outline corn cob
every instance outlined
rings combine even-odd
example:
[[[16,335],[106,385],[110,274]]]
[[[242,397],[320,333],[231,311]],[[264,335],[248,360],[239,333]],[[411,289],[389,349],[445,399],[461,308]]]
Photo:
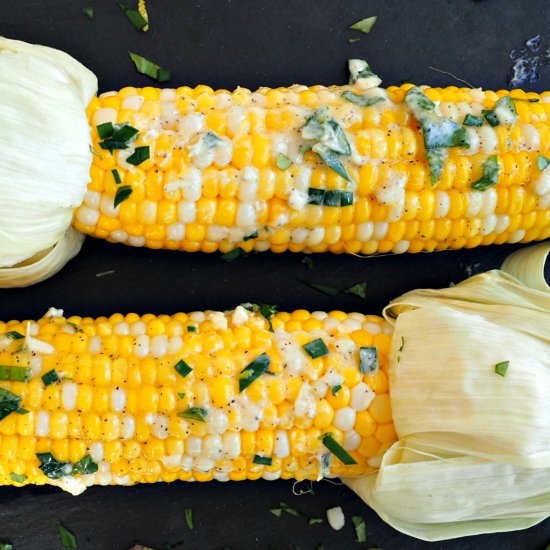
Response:
[[[59,316],[62,312],[53,310],[41,320],[0,323],[0,484],[54,484],[76,494],[93,484],[100,485],[182,480],[311,479],[344,475],[353,476],[375,471],[383,453],[396,439],[388,396],[387,361],[392,329],[381,317],[335,311],[327,313],[299,310],[289,314],[256,308],[252,312],[240,306],[230,312],[199,312],[169,316],[118,314],[97,319]],[[348,453],[349,462],[338,451]]]
[[[462,125],[467,115],[480,126],[464,126],[469,147],[449,147],[441,174],[435,178],[427,159],[421,124],[405,98],[413,85],[363,90],[355,84],[343,87],[301,86],[274,89],[214,91],[207,86],[162,89],[129,87],[93,98],[88,110],[95,153],[85,203],[75,212],[74,227],[87,234],[136,246],[210,252],[227,252],[240,246],[244,250],[301,251],[342,253],[411,252],[466,248],[497,243],[526,242],[550,237],[550,171],[543,168],[550,146],[550,94],[450,88],[423,88],[423,94],[436,103],[435,112],[445,119]],[[304,125],[324,107],[346,136],[352,153],[347,156],[332,155],[341,165],[336,167],[306,147]],[[140,131],[136,141],[124,150],[103,150],[97,127],[109,123],[128,124]],[[514,118],[496,117],[500,98],[513,97]],[[472,184],[483,181],[487,161],[495,163],[496,178],[483,189]],[[137,165],[127,162],[137,148],[148,148],[149,158]],[[115,205],[115,195],[125,188],[121,204]],[[357,104],[360,97],[375,103],[364,107]]]

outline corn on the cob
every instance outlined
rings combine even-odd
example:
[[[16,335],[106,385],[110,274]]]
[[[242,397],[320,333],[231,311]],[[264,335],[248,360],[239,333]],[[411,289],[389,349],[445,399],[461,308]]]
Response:
[[[239,307],[231,312],[199,312],[166,316],[117,314],[97,319],[59,316],[55,310],[38,321],[0,323],[0,356],[0,484],[55,484],[76,494],[92,484],[121,484],[181,480],[314,479],[325,476],[352,476],[375,471],[383,452],[397,439],[391,416],[386,369],[392,327],[379,317],[355,314],[296,311],[292,313],[262,314]],[[355,464],[346,465],[328,450],[332,442],[349,454]],[[259,357],[270,359],[259,370],[245,369]]]
[[[235,249],[350,253],[411,252],[466,248],[495,243],[526,242],[550,237],[550,169],[543,168],[550,146],[550,94],[447,88],[424,88],[423,93],[436,103],[434,113],[461,126],[466,118],[478,125],[462,127],[468,147],[449,147],[440,176],[431,179],[419,116],[405,99],[413,85],[363,90],[355,84],[343,87],[301,86],[274,89],[215,91],[206,86],[163,89],[130,87],[100,95],[91,102],[88,111],[95,151],[87,195],[74,220],[75,227],[84,233],[135,246],[209,252]],[[325,107],[333,123],[332,159],[341,165],[330,167],[332,157],[321,159],[303,126]],[[136,141],[123,150],[102,150],[96,127],[109,122],[130,125],[140,131]],[[494,163],[496,177],[483,188],[472,184],[482,180],[487,160]],[[496,100],[512,97],[516,113],[508,117]],[[336,155],[340,130],[350,146],[350,155]],[[138,147],[148,147],[150,159],[126,161]],[[124,201],[115,206],[117,192]],[[369,106],[357,105],[364,97]]]

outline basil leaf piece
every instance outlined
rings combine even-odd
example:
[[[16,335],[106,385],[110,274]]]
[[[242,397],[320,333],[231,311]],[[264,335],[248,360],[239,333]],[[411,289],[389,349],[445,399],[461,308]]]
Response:
[[[326,190],[324,195],[323,204],[325,206],[332,207],[336,207],[340,206],[340,191],[336,190]]]
[[[13,550],[13,546],[11,543],[1,542],[0,543],[0,550]]]
[[[484,117],[480,115],[478,116],[468,113],[465,117],[463,123],[463,125],[467,126],[471,126],[478,127],[482,126],[483,124]]]
[[[478,191],[484,191],[498,183],[499,172],[500,168],[497,155],[492,155],[482,165],[482,177],[472,183],[471,188]]]
[[[341,445],[336,442],[331,433],[325,433],[319,437],[325,447],[345,465],[353,465],[358,463],[355,460]]]
[[[292,162],[287,156],[282,153],[279,153],[276,158],[276,165],[280,170],[284,171],[288,169],[292,164]]]
[[[537,168],[541,171],[545,170],[550,164],[550,159],[540,154],[539,154],[537,158]]]
[[[128,52],[130,57],[134,64],[138,73],[143,74],[150,77],[158,82],[165,82],[170,80],[171,74],[169,70],[161,68],[159,65],[139,55],[132,52]]]
[[[198,407],[191,407],[184,411],[178,412],[178,416],[184,418],[196,421],[202,422],[206,422],[208,414],[206,409]]]
[[[352,205],[354,202],[354,197],[353,192],[349,191],[341,191],[340,194],[340,206],[344,207]]]
[[[71,475],[75,475],[77,474],[81,475],[86,474],[90,474],[94,473],[98,471],[98,464],[93,461],[91,455],[86,455],[75,463],[72,470]]]
[[[44,474],[51,479],[58,479],[67,475],[71,475],[73,468],[70,462],[62,462],[57,460],[51,453],[47,452],[45,453],[37,453],[36,456],[39,460],[41,464],[39,468]]]
[[[28,478],[28,476],[24,474],[18,474],[14,472],[10,472],[10,479],[16,483],[24,483]],[[1,550],[1,546],[0,545],[0,550]]]
[[[4,365],[0,365],[0,381],[10,381],[25,382],[29,381],[31,371],[29,367],[9,366]]]
[[[322,151],[318,150],[315,151],[321,160],[332,170],[344,179],[350,182],[352,181],[343,164],[339,159],[336,154],[330,151]]]
[[[103,141],[99,142],[99,145],[102,149],[107,150],[112,153],[115,149],[127,149],[131,143],[135,141],[139,135],[139,131],[126,122],[121,124],[113,124],[109,122],[97,126],[98,135]]]
[[[76,536],[67,528],[60,522],[58,528],[59,529],[60,543],[64,550],[78,550],[77,541]]]
[[[344,293],[353,295],[363,299],[367,299],[367,282],[361,282],[354,285],[344,291]]]
[[[0,388],[0,421],[6,417],[13,412],[17,411],[20,407],[21,397],[16,395],[9,391],[3,388]]]
[[[143,31],[147,30],[148,22],[141,14],[138,10],[129,7],[116,0],[120,8],[134,27],[139,31]]]
[[[197,331],[197,327],[193,325],[188,325],[186,328],[187,332],[191,332],[195,333]]]
[[[242,370],[239,376],[239,393],[245,390],[250,385],[260,376],[266,373],[269,367],[271,361],[268,355],[264,352],[253,360],[251,363]]]
[[[353,38],[348,38],[348,43],[355,43],[360,41],[360,38],[356,37],[351,37]]]
[[[514,99],[509,96],[503,96],[495,103],[494,111],[500,123],[504,124],[513,125],[517,119],[518,114],[516,108]]]
[[[365,60],[357,59],[350,59],[348,62],[348,68],[350,73],[349,84],[352,85],[360,81],[369,88],[376,87],[381,84],[381,79],[374,73],[369,65]]]
[[[250,233],[244,236],[243,241],[246,242],[246,241],[258,238],[258,232],[257,230],[255,231]]]
[[[324,202],[324,198],[326,190],[322,189],[310,188],[308,190],[308,204],[319,205],[317,206],[322,206]]]
[[[405,99],[407,103],[413,110],[413,112],[416,110],[422,110],[433,111],[435,108],[435,103],[425,94],[419,88],[415,86],[408,91]]]
[[[24,337],[24,335],[16,331],[10,331],[5,333],[1,336],[4,336],[13,340],[17,340],[25,338]]]
[[[96,126],[96,129],[98,133],[99,138],[103,140],[112,137],[114,132],[114,126],[112,122],[105,122],[107,123],[103,123]]]
[[[329,354],[329,350],[324,342],[321,338],[318,338],[304,345],[303,344],[303,348],[309,356],[313,359],[324,356]]]
[[[365,347],[360,347],[360,362],[359,369],[361,373],[372,374],[376,373],[379,368],[378,351],[376,347],[372,346],[367,346]]]
[[[495,373],[503,377],[505,377],[510,363],[510,361],[505,361],[499,363],[495,365]]]
[[[272,458],[258,455],[255,455],[253,461],[254,464],[271,466],[272,464]]]
[[[145,161],[150,158],[150,150],[149,146],[141,146],[135,148],[134,153],[127,158],[125,161],[132,165],[137,166]]]
[[[273,327],[271,321],[274,315],[278,313],[278,306],[271,305],[265,304],[260,304],[257,306],[257,310],[260,314],[268,323],[270,332],[273,332]]]
[[[377,16],[370,16],[372,17],[365,18],[355,23],[348,28],[351,30],[355,30],[367,34],[369,33],[377,20]]]
[[[323,519],[321,518],[313,517],[308,520],[308,525],[320,524],[323,523]]]
[[[59,378],[54,368],[43,375],[41,378],[45,386],[47,386],[55,383],[61,380]]]
[[[125,185],[118,187],[114,199],[114,209],[121,203],[126,200],[131,196],[132,192],[132,187],[129,185]]]
[[[447,159],[448,153],[447,149],[441,148],[437,148],[435,149],[430,149],[426,150],[426,158],[429,166],[430,174],[430,179],[433,187],[439,180],[442,174],[444,167],[445,160]]]
[[[183,377],[185,377],[192,372],[193,369],[182,359],[180,359],[176,364],[174,367],[177,372]]]
[[[385,100],[381,97],[373,97],[362,95],[349,91],[344,91],[341,95],[343,98],[353,103],[362,107],[369,107],[378,103]]]

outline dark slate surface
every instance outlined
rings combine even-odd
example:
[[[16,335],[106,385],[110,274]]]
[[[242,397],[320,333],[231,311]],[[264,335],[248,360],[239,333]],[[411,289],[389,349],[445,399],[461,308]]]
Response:
[[[453,79],[431,70],[429,66],[449,71],[476,85],[496,89],[505,87],[512,48],[521,48],[526,39],[549,29],[550,17],[547,0],[519,1],[419,0],[412,2],[389,0],[326,1],[180,0],[148,1],[152,29],[144,35],[131,28],[113,0],[0,0],[0,35],[62,48],[97,73],[102,91],[128,85],[150,85],[149,79],[135,73],[126,52],[131,49],[172,70],[174,85],[206,83],[216,87],[332,83],[345,82],[347,57],[366,57],[388,85],[408,80],[434,85],[455,85]],[[58,549],[57,522],[61,520],[77,534],[80,549],[124,550],[137,541],[159,548],[212,549],[288,549],[294,544],[304,550],[314,549],[321,542],[327,550],[378,547],[388,550],[461,549],[543,550],[550,539],[550,521],[525,531],[430,544],[401,535],[387,526],[346,488],[323,482],[314,486],[315,495],[292,496],[292,482],[259,482],[155,485],[126,488],[92,488],[77,499],[50,488],[0,489],[0,538],[12,540],[17,550]],[[245,301],[275,303],[282,308],[337,309],[378,313],[391,298],[416,287],[441,287],[466,278],[469,274],[497,267],[512,247],[504,246],[466,251],[364,259],[329,255],[316,256],[313,270],[301,263],[302,255],[266,253],[227,264],[219,256],[139,250],[88,239],[80,255],[54,278],[29,289],[0,291],[2,319],[40,317],[51,304],[65,309],[68,314],[98,315],[121,311],[168,313],[209,308],[227,308]],[[341,504],[349,521],[338,534],[325,525],[308,526],[304,519],[288,516],[278,519],[268,512],[282,500],[311,516],[322,516],[327,508]],[[301,284],[300,278],[344,288],[360,281],[368,281],[368,298],[363,301],[348,295],[326,296]],[[353,45],[346,38],[359,35],[346,30],[351,23],[371,15],[380,16],[372,32]],[[362,515],[367,522],[368,544],[355,543],[351,515]],[[540,80],[526,87],[539,91],[550,88],[550,70],[542,70]],[[183,511],[190,506],[194,510],[195,528],[187,529]],[[95,7],[95,21],[88,20],[80,11],[86,6]],[[115,271],[100,278],[96,273]]]

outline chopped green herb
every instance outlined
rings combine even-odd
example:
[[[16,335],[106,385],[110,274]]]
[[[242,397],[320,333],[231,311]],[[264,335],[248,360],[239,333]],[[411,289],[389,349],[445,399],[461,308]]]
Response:
[[[97,126],[98,135],[103,141],[99,142],[99,146],[103,149],[112,152],[117,149],[126,149],[137,139],[139,132],[138,130],[127,123],[119,124],[113,124],[109,122]]]
[[[405,340],[403,336],[401,336],[401,344],[399,349],[397,350],[400,352],[402,352],[404,348],[405,342]]]
[[[373,72],[371,68],[367,62],[363,60],[351,59],[347,61],[350,74],[349,84],[352,85],[356,83],[357,81],[362,80],[368,81],[372,86],[379,86],[382,80],[375,74]]]
[[[47,452],[45,453],[37,453],[36,456],[39,460],[41,464],[39,468],[45,475],[51,479],[58,479],[64,476],[71,474],[73,469],[71,463],[58,461],[51,453]]]
[[[354,198],[353,192],[336,190],[327,190],[315,188],[308,188],[308,204],[331,207],[348,206],[353,204]]]
[[[539,154],[537,158],[537,168],[541,171],[545,170],[550,164],[550,159],[544,156]]]
[[[357,516],[353,516],[352,521],[355,529],[356,539],[357,542],[362,543],[367,541],[366,532],[366,526],[365,522],[362,517]]]
[[[110,138],[113,136],[114,130],[114,126],[112,122],[107,122],[96,126],[99,138],[103,140],[104,139]]]
[[[332,170],[344,179],[350,182],[352,181],[343,164],[338,157],[337,154],[331,151],[315,151],[318,155],[321,160]]]
[[[177,372],[183,377],[185,377],[192,372],[192,368],[182,359],[180,359],[176,364],[174,367]]]
[[[64,550],[77,550],[78,546],[77,545],[77,540],[75,535],[61,523],[59,523],[59,534],[61,545]]]
[[[258,455],[255,455],[253,461],[254,464],[271,466],[272,464],[272,458]]]
[[[91,20],[95,19],[94,18],[94,8],[91,6],[86,7],[82,8],[82,12]]]
[[[16,483],[23,483],[27,480],[28,476],[24,474],[18,474],[14,472],[11,472],[10,475],[11,480],[15,482]],[[0,549],[1,550],[1,546]]]
[[[365,373],[372,374],[377,372],[379,367],[378,355],[378,351],[376,347],[372,346],[368,346],[366,347],[360,347],[360,365],[359,369],[361,373]]]
[[[308,269],[313,269],[315,266],[314,260],[309,256],[305,255],[301,260],[301,263],[305,265],[307,268]]]
[[[179,399],[183,399],[185,397],[185,393],[183,392],[178,392],[177,394],[179,398]]]
[[[171,79],[171,74],[169,70],[161,68],[159,65],[137,54],[130,52],[128,52],[138,72],[150,77],[159,82],[165,82]]]
[[[187,332],[191,332],[195,333],[197,331],[197,327],[193,325],[188,325],[186,328]]]
[[[351,30],[355,30],[367,34],[369,33],[377,20],[377,16],[372,16],[361,20],[355,23],[348,28]]]
[[[344,207],[352,205],[354,201],[354,197],[353,192],[349,191],[340,191],[340,206]]]
[[[335,397],[339,391],[342,387],[343,386],[339,384],[332,387],[332,393]]]
[[[267,371],[271,362],[269,356],[264,352],[253,360],[251,363],[242,370],[239,376],[239,392],[243,391],[259,377]]]
[[[224,254],[220,257],[226,262],[231,262],[240,257],[247,257],[250,255],[245,250],[240,247],[237,248]]]
[[[313,359],[324,356],[329,354],[329,350],[324,342],[321,338],[318,338],[302,346],[307,354]]]
[[[133,191],[131,185],[123,185],[118,187],[115,195],[114,202],[114,208],[115,208],[130,197]]]
[[[243,241],[246,242],[246,241],[258,238],[258,232],[256,229],[255,231],[248,234],[244,236]]]
[[[270,509],[270,512],[277,517],[281,517],[282,513],[282,509],[280,508],[274,508]]]
[[[186,508],[184,511],[186,522],[189,529],[193,529],[193,512],[191,508]]]
[[[46,373],[41,377],[44,384],[46,386],[53,384],[61,380],[59,378],[54,368]]]
[[[287,156],[282,153],[279,153],[276,158],[276,164],[279,169],[284,171],[288,169],[292,164],[292,162]]]
[[[504,96],[497,101],[493,110],[486,109],[481,112],[485,118],[492,127],[495,127],[502,123],[514,123],[517,118],[517,111],[514,100],[508,96]],[[499,113],[503,118],[499,118]]]
[[[354,38],[348,38],[348,43],[355,43],[360,41],[360,38],[356,37],[352,37]]]
[[[347,100],[362,107],[368,107],[376,104],[384,100],[384,98],[379,96],[368,96],[362,95],[349,91],[345,91],[340,95]]]
[[[140,31],[146,31],[148,26],[148,22],[141,14],[138,10],[129,7],[116,0],[120,8],[135,28]]]
[[[72,475],[79,475],[90,474],[94,473],[98,471],[98,464],[93,461],[91,455],[86,455],[75,463],[72,471]]]
[[[139,146],[141,147],[136,147],[134,153],[127,158],[125,161],[132,165],[137,166],[145,161],[150,158],[150,150],[149,146]]]
[[[323,523],[323,519],[321,518],[313,517],[309,519],[308,522],[309,525],[319,524]]]
[[[491,127],[495,127],[499,125],[501,123],[500,122],[494,110],[483,109],[482,112],[483,115]]]
[[[280,507],[282,511],[291,515],[298,517],[301,515],[299,511],[294,508],[290,507],[290,506],[283,502],[280,502]]]
[[[13,550],[13,545],[10,543],[0,542],[0,550]]]
[[[2,420],[10,414],[18,410],[20,405],[21,397],[16,395],[9,391],[3,388],[0,388],[0,421]]]
[[[24,408],[19,408],[14,411],[17,414],[24,415],[29,413],[30,411]]]
[[[323,293],[328,295],[333,296],[337,295],[340,291],[336,288],[326,285],[312,282],[300,280],[303,284],[305,284],[310,287]]]
[[[0,365],[0,381],[10,381],[27,382],[30,378],[30,368],[28,367],[10,366]]]
[[[326,190],[324,195],[323,206],[336,207],[340,206],[340,192],[337,190]]]
[[[438,182],[442,174],[444,166],[445,161],[448,155],[447,149],[441,148],[437,148],[433,149],[426,149],[426,156],[430,170],[430,174],[431,184],[434,185]]]
[[[333,437],[331,433],[325,433],[319,437],[325,447],[339,459],[343,464],[348,465],[358,464],[353,458],[343,447],[339,445]]]
[[[414,111],[433,111],[435,108],[435,103],[425,94],[421,90],[421,89],[415,86],[416,87],[411,88],[407,94],[408,101],[406,98],[407,105],[408,103]]]
[[[208,414],[206,409],[198,407],[189,407],[186,411],[182,411],[178,413],[178,417],[186,418],[192,420],[201,422],[205,422]]]
[[[273,332],[273,328],[271,320],[276,313],[278,313],[278,307],[273,305],[263,304],[258,304],[253,310],[253,312],[257,310],[260,314],[268,323],[270,332]]]
[[[506,376],[510,361],[505,361],[499,363],[495,365],[495,373],[503,377]]]
[[[111,171],[115,182],[116,184],[120,184],[122,182],[121,177],[117,169],[112,169]]]
[[[203,145],[209,149],[212,149],[216,147],[222,143],[222,139],[216,135],[216,134],[210,131],[208,131],[204,136],[202,139]]]
[[[492,155],[482,165],[482,176],[471,185],[472,189],[479,191],[483,191],[497,184],[498,180],[500,168],[497,155]]]
[[[324,189],[310,188],[308,190],[308,204],[319,205],[319,206],[323,205],[325,193],[326,192]]]
[[[478,116],[468,113],[465,117],[463,123],[463,125],[467,126],[471,126],[478,127],[483,125],[484,116]]]
[[[344,289],[344,293],[353,295],[363,299],[366,299],[367,295],[367,282],[361,282],[356,284],[345,290]]]
[[[24,337],[25,336],[16,331],[10,331],[5,333],[1,336],[4,336],[10,339],[14,340],[23,339]]]

